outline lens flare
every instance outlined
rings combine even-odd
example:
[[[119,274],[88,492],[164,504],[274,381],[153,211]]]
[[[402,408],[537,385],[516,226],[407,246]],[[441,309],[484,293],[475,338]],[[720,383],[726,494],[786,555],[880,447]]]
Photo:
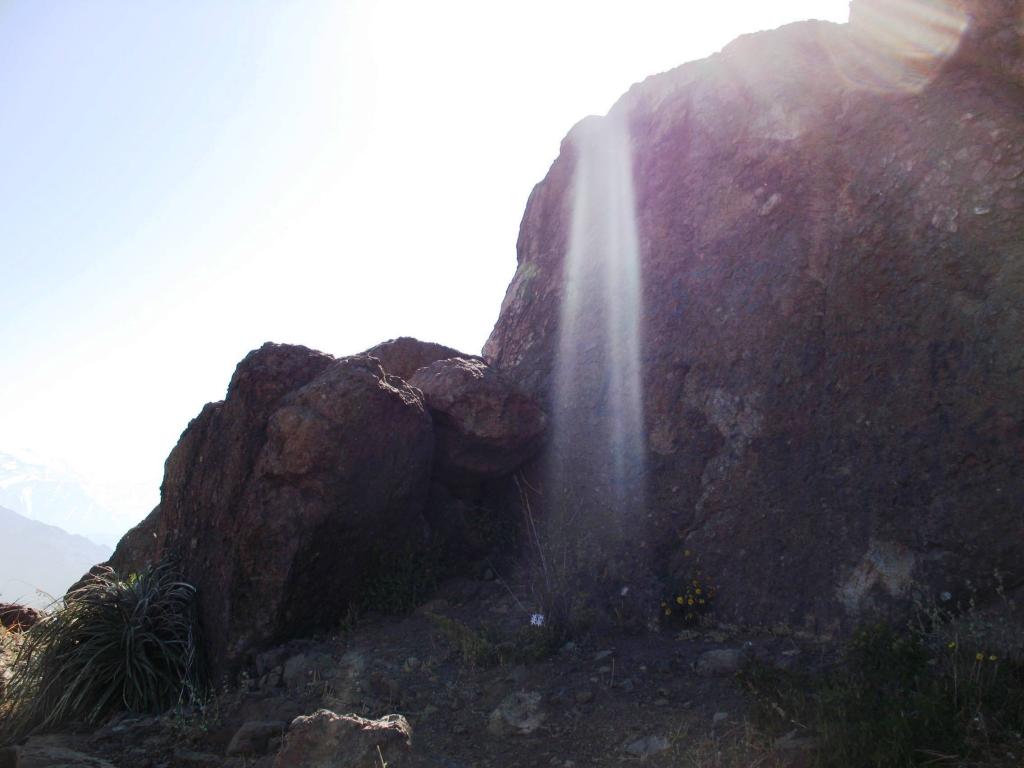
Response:
[[[587,506],[590,518],[601,508],[605,513],[602,525],[610,532],[624,530],[628,519],[643,505],[643,415],[640,361],[641,330],[640,325],[641,283],[629,132],[624,117],[614,112],[607,117],[584,120],[574,131],[576,154],[571,232],[563,270],[563,299],[553,402],[555,481],[557,488],[575,487],[575,498],[563,501],[573,507]]]
[[[954,54],[968,25],[968,19],[961,5],[949,0],[859,0],[851,4],[850,34],[836,40],[830,48],[833,65],[851,87],[882,92],[917,92],[933,80],[946,60]]]

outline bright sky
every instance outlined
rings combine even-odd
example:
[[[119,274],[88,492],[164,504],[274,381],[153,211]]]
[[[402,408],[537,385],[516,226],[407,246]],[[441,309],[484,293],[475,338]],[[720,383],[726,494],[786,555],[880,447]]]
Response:
[[[122,528],[136,522],[156,503],[164,458],[203,403],[221,398],[237,360],[266,340],[300,343],[340,356],[399,335],[412,335],[478,353],[494,322],[515,262],[516,232],[530,189],[543,177],[568,129],[585,114],[602,113],[634,82],[719,49],[737,35],[809,17],[846,21],[848,0],[735,1],[651,0],[518,0],[508,3],[455,0],[243,0],[139,2],[135,0],[0,0],[0,451],[27,449],[63,459],[102,488]]]

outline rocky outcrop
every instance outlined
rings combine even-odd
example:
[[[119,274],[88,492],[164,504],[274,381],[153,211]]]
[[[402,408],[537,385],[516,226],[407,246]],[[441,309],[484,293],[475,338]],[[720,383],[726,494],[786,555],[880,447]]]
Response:
[[[440,474],[457,482],[476,479],[491,479],[507,475],[538,450],[545,428],[545,416],[534,400],[520,392],[498,372],[482,361],[455,357],[435,362],[417,371],[408,382],[421,390],[434,421],[436,438],[435,460]]]
[[[140,564],[147,564],[156,562],[157,541],[159,526],[159,504],[139,523],[127,532],[118,543],[107,564],[118,573],[125,575],[137,570]],[[72,591],[77,587],[82,585],[85,581],[79,581],[68,591]]]
[[[648,79],[623,96],[607,118],[587,120],[567,136],[558,159],[530,197],[519,237],[519,265],[484,351],[489,363],[547,407],[555,435],[529,470],[543,511],[553,465],[568,466],[579,518],[592,520],[617,503],[610,465],[594,446],[621,404],[613,394],[615,350],[592,340],[566,345],[565,330],[588,331],[587,317],[569,328],[564,310],[574,288],[564,284],[581,195],[586,193],[587,137],[617,122],[627,129],[639,281],[637,305],[644,511],[622,525],[626,544],[637,560],[651,557],[683,583],[699,568],[719,586],[715,607],[720,616],[756,623],[786,622],[821,632],[856,621],[863,611],[905,605],[920,588],[961,601],[1024,582],[1024,346],[1024,110],[1019,23],[1020,2],[953,3],[924,18],[908,12],[913,3],[855,3],[850,27],[810,21],[739,39],[715,56]],[[571,441],[559,440],[566,395],[568,389],[580,422]],[[901,12],[901,32],[928,44],[909,51],[884,35]],[[588,362],[559,380],[567,351]],[[587,294],[591,314],[611,313],[602,295]],[[872,27],[872,11],[889,21]]]
[[[302,347],[266,344],[239,363],[224,401],[210,404],[191,422],[167,460],[160,507],[119,549],[119,558],[130,561],[129,551],[178,559],[184,577],[198,587],[208,656],[215,675],[230,670],[246,652],[270,642],[336,625],[384,547],[418,547],[427,534],[422,514],[432,466],[433,430],[419,393],[398,378],[387,375],[375,359],[363,356],[338,359]],[[140,563],[118,562],[122,572],[136,569]],[[146,547],[135,546],[134,539],[146,540]]]
[[[407,720],[402,715],[388,715],[376,720],[365,719],[353,714],[338,715],[328,710],[322,709],[311,715],[299,717],[292,721],[285,742],[274,763],[274,768],[333,768],[340,765],[349,768],[378,768],[382,765],[398,767],[406,763],[404,758],[412,749],[412,730]]]
[[[386,372],[409,381],[417,370],[437,361],[457,357],[468,357],[457,350],[435,343],[425,342],[409,337],[400,337],[378,344],[362,354],[378,359]]]
[[[166,462],[160,506],[122,539],[109,563],[122,577],[164,559],[175,560],[184,578],[198,588],[205,649],[215,677],[235,671],[248,654],[272,643],[335,627],[365,585],[398,558],[440,550],[455,559],[445,566],[456,571],[462,558],[478,556],[488,547],[473,531],[486,528],[474,503],[479,480],[512,471],[538,441],[544,415],[481,362],[457,357],[452,365],[471,371],[468,382],[459,374],[426,378],[434,407],[429,412],[422,393],[401,378],[433,363],[445,372],[451,367],[434,361],[456,351],[405,338],[374,347],[372,353],[339,359],[299,346],[266,344],[239,362],[224,401],[208,404],[189,425]],[[456,469],[472,472],[472,483],[447,491],[445,475]],[[443,447],[435,464],[435,441]]]

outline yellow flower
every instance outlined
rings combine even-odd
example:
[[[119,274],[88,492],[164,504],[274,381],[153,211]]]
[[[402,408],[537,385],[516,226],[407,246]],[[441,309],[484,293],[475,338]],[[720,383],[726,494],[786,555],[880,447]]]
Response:
[[[684,598],[681,596],[677,596],[675,600],[675,602],[679,605],[683,605],[684,603]]]
[[[687,599],[687,605],[691,606],[694,605],[694,599],[691,597]]]
[[[990,655],[988,660],[991,662],[996,662],[998,657],[995,655]]]
[[[977,654],[976,652],[976,661],[980,661],[979,662],[984,660],[984,655],[982,652],[978,652]]]
[[[957,643],[954,641],[950,641],[947,647],[950,649],[954,649],[957,647]]]
[[[699,587],[695,589],[695,594],[699,595],[703,592],[702,591]]]

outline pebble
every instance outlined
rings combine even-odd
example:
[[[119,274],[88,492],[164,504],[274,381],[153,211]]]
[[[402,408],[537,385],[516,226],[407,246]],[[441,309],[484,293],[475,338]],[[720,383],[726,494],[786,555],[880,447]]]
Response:
[[[671,746],[668,740],[663,737],[655,735],[651,735],[636,740],[627,744],[624,749],[628,754],[643,758],[665,751]]]
[[[723,676],[734,674],[739,668],[742,658],[741,652],[737,649],[718,649],[704,652],[698,658],[695,664],[695,672],[701,676]]]

